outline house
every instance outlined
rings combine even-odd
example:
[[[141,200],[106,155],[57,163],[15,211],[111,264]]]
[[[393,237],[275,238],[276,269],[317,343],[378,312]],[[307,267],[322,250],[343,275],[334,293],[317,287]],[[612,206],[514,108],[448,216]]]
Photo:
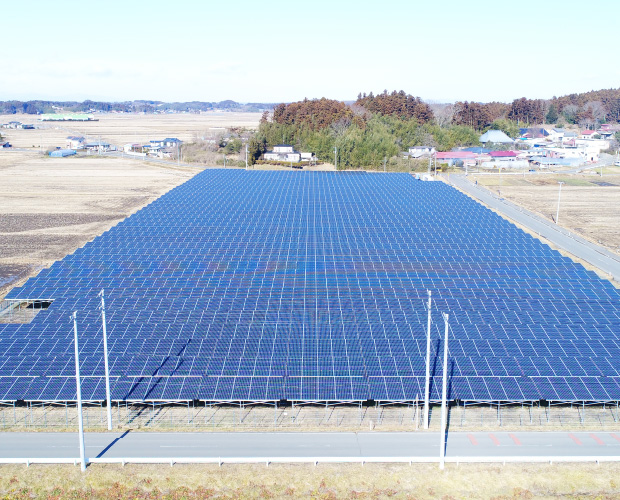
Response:
[[[472,166],[476,165],[476,156],[473,152],[465,151],[452,151],[450,152],[438,152],[434,155],[439,163],[447,163],[448,165],[452,165],[459,161],[463,161],[463,165]]]
[[[21,128],[21,122],[15,121],[11,121],[7,123],[2,125],[2,128],[9,129],[16,129]]]
[[[436,149],[431,146],[415,146],[409,148],[407,156],[414,158],[418,158],[431,156],[436,153]]]
[[[597,132],[593,130],[585,130],[581,132],[580,137],[582,139],[589,139],[593,138],[593,136],[597,134]]]
[[[263,158],[268,161],[273,161],[292,162],[296,163],[301,161],[301,153],[294,150],[293,146],[285,144],[281,144],[274,146],[273,151],[268,151],[264,153]]]
[[[84,149],[84,145],[85,141],[84,137],[78,136],[68,136],[66,139],[66,149],[70,149],[75,150]]]
[[[513,144],[515,141],[508,136],[501,130],[490,130],[478,138],[480,142],[486,145],[487,143],[504,144]]]
[[[182,146],[181,145],[183,141],[180,140],[176,138],[167,138],[162,141],[162,142],[161,146],[165,148],[176,147]]]
[[[104,141],[97,141],[95,142],[91,142],[84,144],[84,148],[89,151],[95,151],[102,152],[109,151],[112,149],[111,144]]]
[[[143,152],[143,147],[141,144],[135,143],[128,143],[123,146],[123,150],[125,154],[135,155],[146,156],[146,153]]]
[[[497,161],[515,161],[519,153],[515,151],[492,151],[488,153],[491,158]]]
[[[35,128],[34,125],[30,124],[21,124],[21,127],[19,128],[26,130],[30,130]]]
[[[549,131],[544,128],[540,127],[531,127],[529,128],[520,128],[520,134],[522,138],[531,139],[540,139],[549,137],[551,135]]]

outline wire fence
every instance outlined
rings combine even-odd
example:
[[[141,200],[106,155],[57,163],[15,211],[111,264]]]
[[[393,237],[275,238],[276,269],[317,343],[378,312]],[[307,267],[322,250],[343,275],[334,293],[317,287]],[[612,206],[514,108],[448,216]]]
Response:
[[[144,430],[249,431],[370,431],[423,431],[423,405],[380,405],[302,405],[272,406],[262,405],[216,405],[190,403],[185,404],[145,403],[112,403],[112,423],[115,430],[139,429]],[[496,404],[471,406],[455,405],[449,407],[448,427],[452,430],[516,429],[529,430],[553,430],[565,428],[576,428],[602,430],[620,430],[620,413],[618,404],[608,405],[500,405]],[[33,430],[77,430],[77,411],[74,404],[43,403],[0,404],[0,431]],[[83,419],[85,430],[107,430],[107,410],[102,404],[87,403],[83,408]],[[440,406],[432,405],[430,411],[429,430],[436,431],[440,428]]]

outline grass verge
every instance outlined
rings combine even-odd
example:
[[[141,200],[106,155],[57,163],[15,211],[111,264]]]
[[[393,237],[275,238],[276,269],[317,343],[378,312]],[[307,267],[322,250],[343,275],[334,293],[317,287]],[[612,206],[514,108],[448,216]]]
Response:
[[[300,465],[225,465],[221,467],[209,465],[177,465],[173,467],[160,465],[93,465],[83,474],[75,466],[39,465],[29,467],[9,465],[0,466],[0,496],[4,498],[210,498],[284,498],[299,497],[322,498],[465,498],[488,499],[539,498],[590,498],[611,499],[620,497],[620,464],[565,464],[549,465],[511,464],[505,465],[471,464],[463,465],[447,464],[444,472],[432,464],[402,465],[367,464],[363,466],[350,464]]]

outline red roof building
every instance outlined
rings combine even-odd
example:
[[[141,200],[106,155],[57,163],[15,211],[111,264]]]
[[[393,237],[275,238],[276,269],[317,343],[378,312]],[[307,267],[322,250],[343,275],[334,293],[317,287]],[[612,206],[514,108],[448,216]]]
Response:
[[[437,152],[436,155],[437,160],[446,159],[444,160],[465,159],[475,159],[476,155],[472,152],[464,151],[455,151],[457,152],[451,151],[453,152]]]
[[[492,151],[488,154],[493,158],[498,158],[513,157],[513,158],[518,156],[518,152],[514,151]]]

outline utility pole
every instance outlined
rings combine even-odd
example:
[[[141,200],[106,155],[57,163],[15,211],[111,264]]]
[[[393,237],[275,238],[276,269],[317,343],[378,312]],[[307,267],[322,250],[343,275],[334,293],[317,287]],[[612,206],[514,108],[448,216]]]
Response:
[[[426,357],[425,391],[425,403],[424,424],[424,428],[427,429],[429,428],[429,403],[430,381],[430,347],[431,343],[430,339],[431,317],[431,304],[432,306],[431,291],[429,290],[427,291],[428,297],[428,303],[427,310],[428,314],[427,321],[427,334]]]
[[[560,197],[561,199],[561,189],[564,182],[560,181],[558,182],[559,186],[558,202],[556,215],[556,219],[555,221],[557,225],[559,221]]]
[[[429,177],[430,176],[431,170],[432,160],[432,156],[429,156],[428,173]]]
[[[74,327],[75,366],[76,385],[77,393],[78,423],[79,442],[81,467],[81,471],[85,472],[86,468],[84,438],[83,424],[82,405],[81,388],[79,362],[79,351],[76,312],[75,310],[72,316]]]
[[[384,162],[383,160],[384,166],[384,173],[386,173],[386,165],[387,159],[388,158],[384,157]]]
[[[336,171],[338,167],[337,166],[337,147],[334,147],[334,154],[335,161],[334,163]]]
[[[501,170],[501,164],[500,162],[499,169],[499,181],[498,194],[501,200],[501,187],[502,183]]]
[[[245,148],[245,168],[247,171],[248,167],[248,147],[246,143]]]
[[[105,313],[105,309],[104,290],[102,289],[99,295],[101,296],[101,312],[103,331],[104,366],[105,370],[106,393],[107,415],[108,430],[112,430],[112,420],[111,399],[110,390],[109,367],[108,357],[107,338],[107,333]]]
[[[444,356],[443,372],[442,395],[441,423],[440,434],[440,469],[444,469],[445,459],[446,432],[447,422],[447,375],[448,353],[448,322],[449,316],[447,313],[443,313],[443,317],[445,325]]]
[[[179,144],[177,140],[176,144],[177,156],[177,165],[180,166],[180,159],[179,148]]]

